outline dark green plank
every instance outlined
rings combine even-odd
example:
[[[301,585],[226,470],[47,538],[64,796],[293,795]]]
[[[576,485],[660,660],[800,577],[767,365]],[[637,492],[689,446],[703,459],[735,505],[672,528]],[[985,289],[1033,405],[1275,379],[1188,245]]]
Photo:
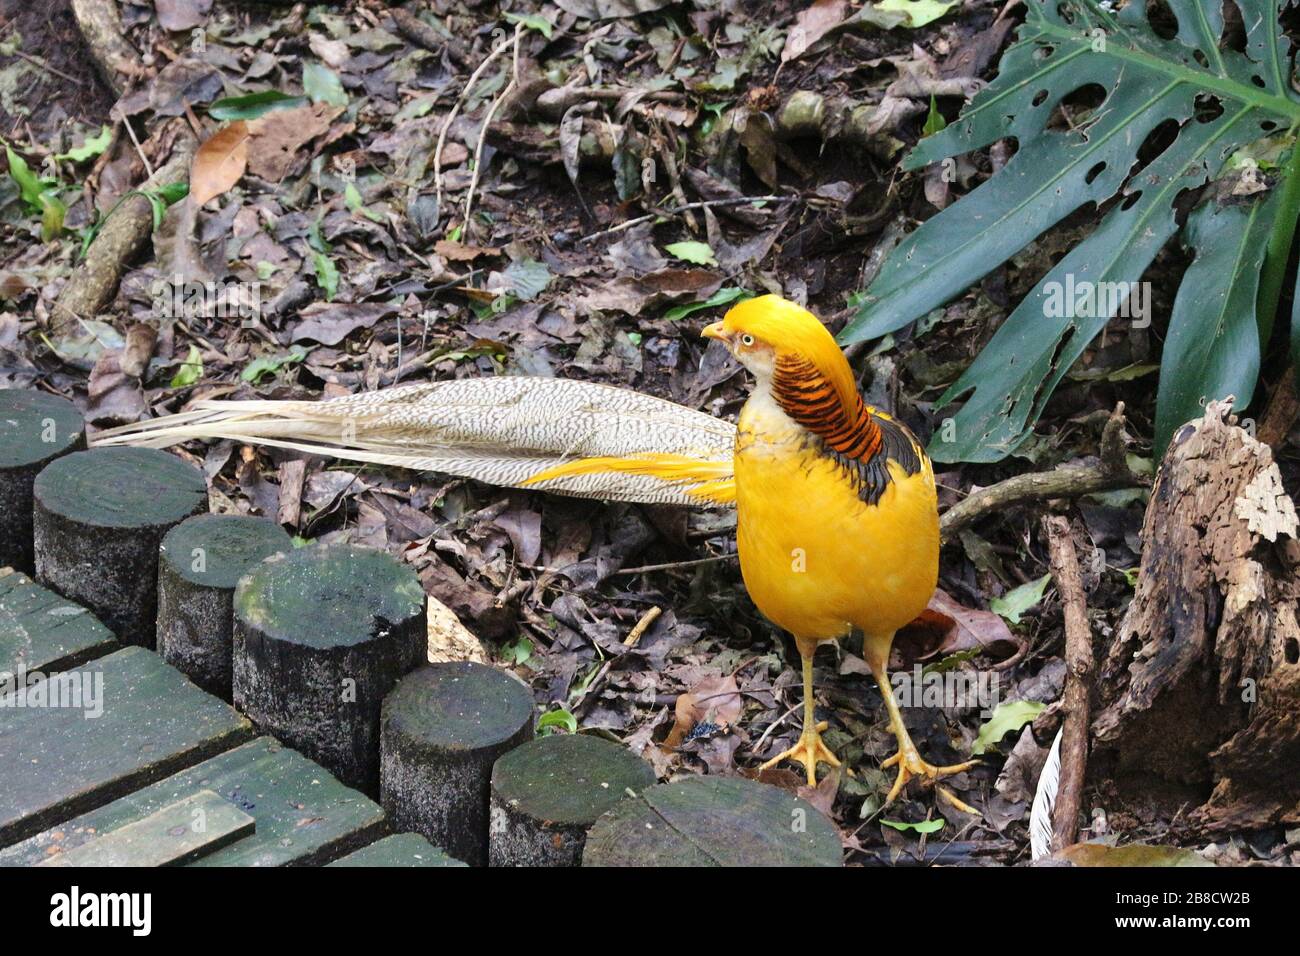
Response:
[[[466,864],[449,856],[440,849],[434,846],[423,835],[406,833],[386,837],[364,848],[343,857],[328,865],[338,867],[466,867]]]
[[[0,792],[0,846],[12,843],[232,747],[251,735],[251,723],[223,702],[205,693],[150,651],[132,646],[51,678],[42,685],[46,700],[32,696],[32,687],[0,695],[0,764],[4,774]],[[62,703],[76,706],[48,706],[56,692]]]
[[[73,849],[46,857],[40,865],[71,867],[91,866],[154,867],[182,864],[201,857],[252,834],[255,829],[254,818],[206,788],[187,798],[169,804],[145,818],[104,833]]]
[[[117,647],[115,636],[87,610],[38,585],[24,574],[0,569],[0,674],[39,671],[46,673],[76,666]],[[5,692],[0,684],[0,695]]]
[[[119,828],[143,818],[201,788],[210,789],[256,820],[253,834],[190,864],[202,866],[268,866],[318,864],[373,841],[383,833],[383,813],[378,805],[358,792],[345,787],[324,769],[270,737],[261,737],[0,852],[0,866],[34,865],[52,854],[80,846],[106,830]]]

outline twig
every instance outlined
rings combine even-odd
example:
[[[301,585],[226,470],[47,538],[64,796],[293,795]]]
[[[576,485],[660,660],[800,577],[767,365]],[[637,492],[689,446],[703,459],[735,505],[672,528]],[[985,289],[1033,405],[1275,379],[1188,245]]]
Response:
[[[719,555],[703,558],[621,569],[612,572],[611,575],[629,575],[679,569],[715,563],[739,558],[735,552],[723,555]]]
[[[123,124],[133,145],[143,164],[148,178],[153,179],[155,172],[149,161],[142,149],[138,139],[132,127],[129,119],[124,119]]]
[[[642,223],[668,216],[683,214],[691,210],[763,202],[794,202],[797,197],[774,195],[741,197],[693,202],[631,219],[617,225],[579,238],[576,242],[585,243],[626,230]]]
[[[1050,471],[1018,475],[975,492],[946,511],[940,520],[941,536],[945,542],[951,541],[957,532],[987,514],[1029,501],[1075,497],[1118,488],[1147,486],[1149,478],[1131,472],[1127,464],[1123,434],[1124,406],[1121,401],[1110,416],[1103,430],[1099,460],[1096,464],[1077,466],[1062,466]]]
[[[617,658],[611,658],[604,663],[596,675],[584,690],[580,698],[573,704],[572,712],[576,715],[584,709],[588,700],[594,699],[595,692],[605,681]],[[635,647],[643,635],[662,613],[662,608],[653,605],[641,617],[623,641],[623,645],[630,648]]]
[[[393,20],[399,34],[419,46],[431,52],[438,52],[445,50],[458,67],[467,68],[470,61],[466,51],[455,38],[442,36],[433,28],[408,11],[397,8],[388,11]]]
[[[470,229],[470,219],[474,197],[481,174],[482,159],[487,133],[493,118],[500,106],[518,85],[518,68],[519,46],[524,27],[523,23],[519,21],[516,25],[513,41],[513,48],[511,78],[490,105],[480,128],[476,145],[471,180],[466,196],[463,218],[466,232]]]
[[[1048,515],[1043,518],[1042,527],[1048,546],[1049,563],[1063,606],[1067,671],[1063,700],[1064,720],[1060,753],[1060,772],[1057,796],[1053,812],[1053,831],[1052,850],[1056,852],[1076,842],[1078,834],[1078,818],[1087,763],[1090,719],[1089,702],[1094,669],[1092,639],[1076,551],[1067,518],[1059,515]]]
[[[52,66],[41,58],[32,55],[16,49],[13,54],[31,63],[41,69],[51,74],[66,80],[78,86],[85,86],[84,82],[80,79],[75,77]]]
[[[486,69],[514,42],[514,38],[504,40],[492,49],[484,60],[468,79],[441,128],[437,141],[433,157],[435,185],[435,201],[438,209],[441,210],[442,202],[442,187],[441,158],[447,134],[458,114],[463,103]]]

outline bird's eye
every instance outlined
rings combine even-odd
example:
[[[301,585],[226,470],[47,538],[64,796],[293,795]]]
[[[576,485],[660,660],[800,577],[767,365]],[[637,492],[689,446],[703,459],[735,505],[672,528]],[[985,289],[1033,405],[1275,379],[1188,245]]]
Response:
[[[743,334],[741,337],[741,344],[746,347],[750,347],[754,345],[755,341],[754,337],[749,334]]]

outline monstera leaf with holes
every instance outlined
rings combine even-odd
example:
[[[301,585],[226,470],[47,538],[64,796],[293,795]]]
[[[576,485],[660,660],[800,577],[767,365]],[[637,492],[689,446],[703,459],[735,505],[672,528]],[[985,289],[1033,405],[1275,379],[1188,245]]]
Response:
[[[1177,293],[1163,354],[1157,402],[1157,446],[1162,450],[1174,428],[1199,413],[1201,398],[1235,395],[1239,408],[1249,402],[1272,328],[1300,203],[1300,150],[1293,150],[1300,113],[1300,97],[1292,90],[1290,48],[1278,18],[1292,0],[1235,0],[1241,20],[1226,30],[1223,12],[1234,0],[1166,0],[1177,30],[1149,23],[1146,0],[1131,0],[1118,12],[1094,0],[1028,0],[1028,17],[1001,61],[998,75],[946,129],[921,141],[905,162],[913,169],[1011,138],[1018,144],[1012,160],[978,188],[922,225],[894,250],[864,295],[860,309],[840,337],[845,344],[880,337],[945,304],[1077,209],[1094,203],[1102,210],[1098,225],[1042,278],[938,403],[966,398],[950,429],[942,429],[929,449],[936,460],[989,462],[1002,459],[1025,441],[1057,383],[1124,303],[1112,283],[1137,283],[1160,249],[1180,231],[1178,206],[1199,198],[1180,232],[1194,258]],[[1101,103],[1058,124],[1058,105],[1098,89]],[[1252,167],[1251,185],[1228,188],[1234,168]],[[1075,298],[1060,309],[1063,289]]]

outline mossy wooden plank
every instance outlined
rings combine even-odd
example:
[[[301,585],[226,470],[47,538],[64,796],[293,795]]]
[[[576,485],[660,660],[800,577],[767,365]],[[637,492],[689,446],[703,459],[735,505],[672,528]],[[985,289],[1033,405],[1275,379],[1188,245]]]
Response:
[[[841,842],[835,826],[817,808],[779,788],[739,778],[695,777],[647,788],[638,797],[625,800],[599,819],[589,831],[583,858],[583,866],[841,866],[842,858]]]
[[[0,674],[17,675],[20,671],[48,673],[76,666],[118,647],[115,636],[87,610],[38,585],[24,574],[0,569]],[[5,691],[0,681],[0,694]]]
[[[37,390],[3,389],[0,393],[0,567],[10,566],[28,573],[33,571],[32,537],[32,497],[34,480],[46,464],[58,457],[85,446],[85,426],[80,412],[67,400]]]
[[[386,837],[368,846],[343,857],[328,865],[334,867],[382,867],[387,868],[466,867],[466,864],[449,856],[422,836],[414,833],[405,833]]]
[[[252,817],[210,790],[204,789],[189,797],[167,805],[146,817],[117,829],[106,832],[73,849],[47,857],[40,865],[53,866],[78,866],[153,867],[183,864],[215,851],[253,833],[256,824]]]
[[[370,843],[384,834],[382,810],[374,801],[343,785],[325,769],[271,737],[263,736],[69,821],[0,852],[0,866],[31,866],[54,854],[70,851],[108,830],[119,828],[141,819],[201,788],[209,789],[255,819],[256,830],[251,835],[188,864],[194,866],[271,866],[320,864]]]
[[[0,697],[0,767],[4,767],[4,782],[0,789],[0,845],[11,843],[236,745],[251,735],[251,723],[228,705],[207,694],[150,651],[129,647],[29,686],[19,687]]]

